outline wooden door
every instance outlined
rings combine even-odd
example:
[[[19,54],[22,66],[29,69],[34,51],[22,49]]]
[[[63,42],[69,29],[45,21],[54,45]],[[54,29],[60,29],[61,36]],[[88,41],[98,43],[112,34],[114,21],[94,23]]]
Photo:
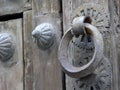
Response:
[[[61,9],[61,5],[59,0],[49,1],[45,0],[39,1],[41,0],[32,0],[34,1],[28,0],[16,0],[18,1],[12,0],[1,0],[0,3],[0,40],[4,39],[3,40],[3,41],[0,41],[1,45],[0,46],[0,60],[1,58],[0,67],[1,67],[0,72],[1,70],[0,77],[0,90],[62,90],[62,70],[61,72],[60,66],[57,60],[57,57],[58,47],[62,33],[62,28]],[[40,49],[34,41],[34,39],[32,36],[32,32],[35,28],[38,25],[43,23],[49,23],[53,25],[55,32],[55,39],[54,43],[50,49],[46,50],[45,51]],[[3,42],[5,37],[5,45]],[[11,35],[9,37],[8,33],[9,34]],[[10,40],[14,39],[13,40],[13,41]]]
[[[103,90],[102,86],[107,90],[119,90],[120,88],[119,72],[120,46],[120,39],[119,41],[120,35],[120,7],[119,0],[0,0],[0,90]],[[58,59],[58,49],[61,39],[65,33],[71,26],[72,22],[75,17],[78,17],[82,15],[85,16],[90,16],[93,20],[93,25],[98,28],[98,29],[102,35],[104,43],[104,55],[107,59],[101,63],[96,72],[100,74],[105,70],[106,74],[102,79],[102,84],[99,85],[95,83],[100,81],[96,80],[98,79],[93,79],[86,77],[82,80],[91,81],[95,84],[85,83],[81,82],[81,78],[73,78],[69,76],[63,72]],[[54,29],[54,41],[50,47],[45,50],[40,48],[34,41],[35,38],[32,35],[33,30],[39,25],[43,24],[48,23],[52,25]],[[97,18],[101,20],[102,24],[97,22]],[[72,53],[76,53],[75,51],[71,51]],[[77,60],[75,65],[78,65]],[[76,47],[73,45],[74,49]],[[77,58],[79,57],[79,52]]]

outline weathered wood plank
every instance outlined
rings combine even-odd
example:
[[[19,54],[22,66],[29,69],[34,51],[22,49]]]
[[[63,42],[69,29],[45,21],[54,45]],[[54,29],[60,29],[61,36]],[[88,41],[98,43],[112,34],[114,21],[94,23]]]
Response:
[[[112,52],[112,58],[111,56],[113,67],[113,90],[119,90],[119,84],[118,86],[119,82],[118,84],[119,80],[118,82],[119,78],[118,80],[119,76],[119,72],[118,74],[119,70],[118,72],[119,68],[118,63],[119,62],[118,55],[117,43],[118,41],[117,40],[117,36],[120,34],[118,33],[117,35],[117,32],[116,28],[118,28],[119,23],[118,8],[117,4],[118,5],[117,3],[119,2],[116,0],[110,0],[108,3],[109,10],[110,16],[111,31],[112,33],[111,37],[112,41],[111,39],[112,43],[111,42],[112,45],[111,50],[112,50],[111,54]]]
[[[119,23],[117,27],[117,30],[119,34],[118,37],[118,41],[119,39],[117,46],[118,44],[117,48],[119,48],[118,51],[118,59],[119,63],[118,61],[119,65],[119,74],[120,76],[120,0],[118,1],[119,0],[115,0],[117,1],[117,4],[118,8],[117,8],[119,19],[118,23]],[[120,77],[119,79],[119,90],[120,88]]]
[[[2,22],[0,22],[0,33],[5,32],[6,34],[6,32],[11,34],[13,36],[15,43],[15,51],[13,57],[9,60],[5,62],[1,62],[1,59],[0,62],[0,90],[23,90],[23,56],[22,52],[23,54],[22,39],[22,19],[15,19],[17,20],[13,20]]]
[[[117,42],[116,39],[116,35],[117,35],[115,31],[117,26],[116,25],[115,23],[114,25],[115,18],[116,16],[118,21],[119,19],[119,14],[118,17],[115,13],[119,13],[118,12],[118,0],[114,1],[116,0],[106,1],[108,0],[66,0],[68,1],[64,0],[63,0],[62,4],[63,12],[63,28],[64,32],[71,27],[71,23],[73,19],[74,15],[74,13],[73,13],[75,10],[76,9],[80,6],[86,3],[90,3],[90,2],[95,4],[99,4],[106,9],[106,13],[109,13],[109,17],[108,15],[110,22],[110,24],[107,30],[109,30],[110,34],[109,33],[105,33],[105,37],[103,34],[104,44],[105,44],[104,47],[105,48],[104,51],[105,56],[108,58],[111,63],[113,72],[112,77],[112,84],[111,89],[114,90],[119,90],[118,87],[118,66],[117,64],[119,59],[117,57],[116,42]],[[69,77],[66,74],[66,90],[77,90],[74,87],[74,80],[76,80]],[[117,8],[117,9],[116,11],[115,8]],[[114,13],[112,12],[116,12]]]
[[[42,23],[48,23],[52,24],[55,29],[56,37],[55,41],[52,47],[50,47],[50,49],[44,51],[39,49],[35,43],[31,44],[32,50],[31,49],[32,54],[33,70],[33,90],[62,90],[62,76],[60,67],[58,63],[57,57],[58,47],[61,35],[61,17],[59,11],[60,13],[60,1],[58,0],[33,0],[33,20],[33,28],[34,28],[38,25]]]
[[[33,57],[32,59],[33,55],[32,53],[33,53],[32,45],[34,44],[32,38],[31,34],[32,30],[32,11],[26,11],[25,13],[24,11],[23,17],[23,21],[24,25],[23,23],[24,31],[23,30],[24,38],[24,49],[23,47],[24,51],[24,66],[25,64],[24,69],[24,82],[25,90],[33,90]]]
[[[32,0],[0,0],[0,16],[8,14],[19,13],[24,11],[27,10],[31,9],[31,4]]]
[[[114,11],[114,15],[112,15],[113,17],[116,29],[115,31],[116,35],[116,42],[117,56],[118,62],[118,66],[119,72],[118,70],[118,75],[120,75],[120,0],[112,0],[114,1],[113,5],[114,3],[114,9],[113,7]],[[119,81],[118,86],[119,86],[118,90],[120,90],[120,78],[118,78],[118,83]]]

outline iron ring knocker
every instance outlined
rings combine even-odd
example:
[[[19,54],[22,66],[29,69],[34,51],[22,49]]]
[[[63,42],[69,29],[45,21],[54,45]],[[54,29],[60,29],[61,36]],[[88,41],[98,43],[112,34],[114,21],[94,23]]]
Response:
[[[82,20],[79,26],[81,28],[76,28],[79,30],[73,31],[71,30],[73,29],[69,29],[68,32],[67,30],[63,37],[61,41],[59,46],[58,59],[60,63],[62,68],[65,72],[67,74],[72,77],[78,78],[78,77],[80,78],[88,75],[94,72],[95,70],[98,66],[98,65],[102,59],[103,57],[103,40],[102,36],[96,27],[90,24],[90,22],[86,23],[85,24],[85,19],[89,17],[81,17],[84,18],[80,20]],[[83,29],[93,37],[94,46],[95,48],[94,53],[92,58],[88,63],[81,67],[78,67],[74,66],[68,62],[68,57],[67,52],[68,46],[70,41],[74,35],[73,33],[72,35],[72,32],[75,32],[75,34],[81,34],[82,31],[83,33]]]

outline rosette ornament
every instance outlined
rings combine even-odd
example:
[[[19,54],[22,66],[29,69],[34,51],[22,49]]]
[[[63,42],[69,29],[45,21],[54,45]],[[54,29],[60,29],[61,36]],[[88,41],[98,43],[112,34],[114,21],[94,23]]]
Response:
[[[49,48],[54,44],[55,34],[54,29],[52,25],[48,23],[43,23],[39,25],[34,29],[36,30],[33,30],[32,35],[35,39],[35,41],[37,45],[40,49],[45,50]]]

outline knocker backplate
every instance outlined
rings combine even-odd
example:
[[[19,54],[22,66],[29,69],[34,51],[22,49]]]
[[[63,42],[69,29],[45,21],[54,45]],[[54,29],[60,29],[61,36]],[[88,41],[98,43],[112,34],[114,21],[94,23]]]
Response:
[[[93,74],[90,75],[83,78],[80,78],[73,80],[73,84],[74,90],[110,90],[111,86],[112,74],[111,64],[110,64],[109,60],[104,58],[100,63],[100,64]],[[92,37],[90,36],[79,35],[78,37],[73,37],[69,44],[68,51],[69,62],[73,64],[75,66],[79,67],[84,65],[90,61],[93,55],[95,47],[94,46],[92,39]],[[97,4],[92,4],[92,3],[90,4],[84,4],[78,8],[77,8],[73,14],[73,20],[75,17],[86,16],[90,16],[92,19],[92,25],[96,26],[96,27],[102,34],[102,36],[104,32],[109,32],[108,28],[110,27],[109,20],[109,16],[106,12],[104,8]]]
[[[111,65],[108,59],[107,58],[103,58],[105,59],[101,61],[98,68],[96,69],[94,73],[83,78],[79,78],[78,80],[78,78],[73,80],[73,86],[74,90],[110,90],[111,88],[111,74],[112,76],[111,68],[112,70]]]
[[[90,4],[86,3],[88,4],[84,4],[79,7],[74,11],[73,16],[73,20],[75,17],[84,16],[90,16],[92,19],[92,25],[96,26],[100,31],[100,32],[108,30],[106,29],[110,27],[110,23],[109,16],[105,8],[99,5],[100,4],[88,3]]]

